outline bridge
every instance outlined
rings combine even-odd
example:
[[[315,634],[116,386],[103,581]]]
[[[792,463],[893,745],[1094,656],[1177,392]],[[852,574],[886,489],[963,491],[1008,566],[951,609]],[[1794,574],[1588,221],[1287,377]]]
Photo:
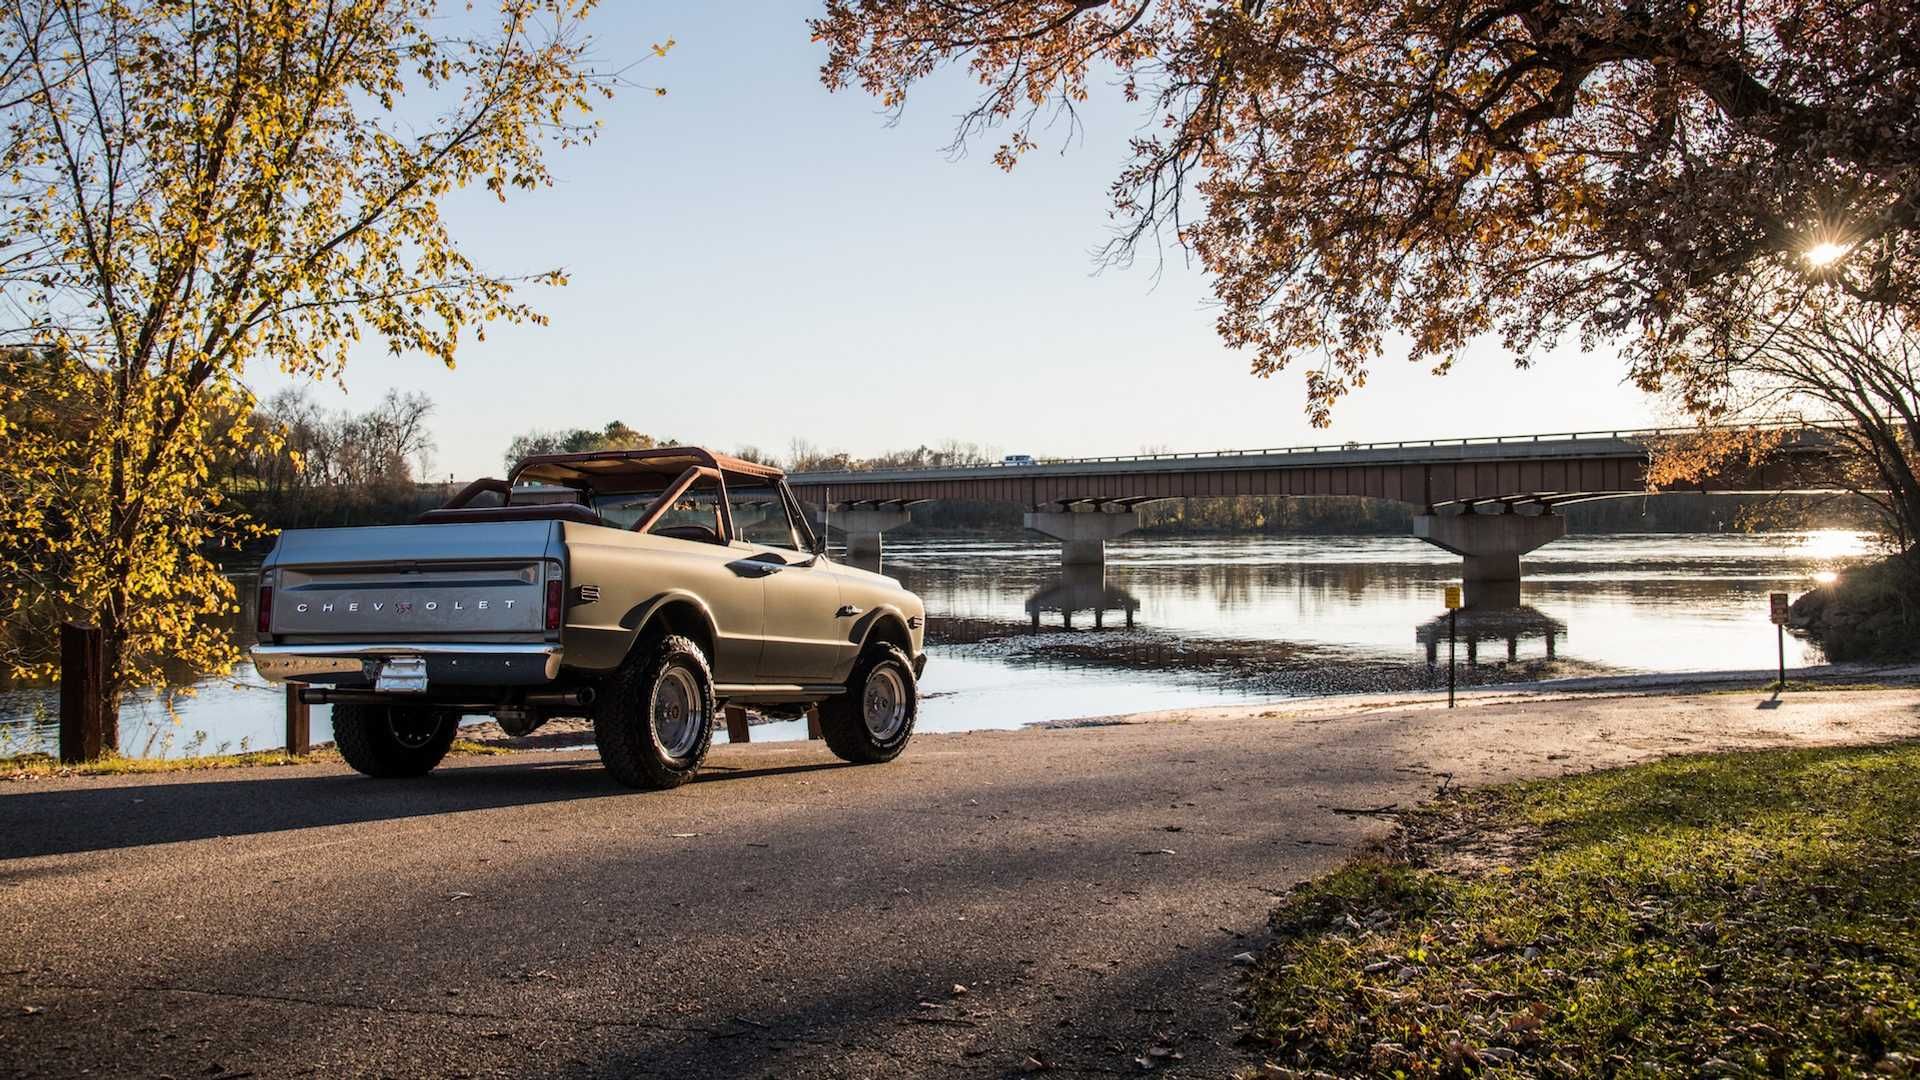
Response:
[[[1571,503],[1673,491],[1734,493],[1832,489],[1829,437],[1816,427],[1787,430],[1764,464],[1736,467],[1685,485],[1655,485],[1649,478],[1654,455],[1662,443],[1699,433],[1694,429],[1651,429],[1436,440],[1415,440],[1179,454],[1149,454],[941,468],[797,473],[788,477],[797,494],[824,510],[826,525],[845,537],[850,559],[878,559],[884,531],[909,523],[912,505],[945,498],[1011,503],[1024,507],[1026,527],[1061,540],[1064,565],[1100,565],[1106,543],[1139,527],[1139,507],[1159,500],[1243,496],[1356,496],[1397,501],[1418,507],[1413,535],[1461,557],[1471,605],[1477,593],[1516,594],[1522,556],[1566,534],[1566,519],[1555,510]]]

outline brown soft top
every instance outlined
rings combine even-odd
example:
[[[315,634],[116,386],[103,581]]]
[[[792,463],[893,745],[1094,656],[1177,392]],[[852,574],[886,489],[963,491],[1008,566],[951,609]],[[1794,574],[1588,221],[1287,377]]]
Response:
[[[510,474],[510,483],[546,483],[583,486],[602,491],[619,491],[626,483],[676,477],[691,467],[715,468],[727,474],[760,479],[778,479],[785,474],[778,468],[696,447],[683,446],[536,455],[521,460]]]

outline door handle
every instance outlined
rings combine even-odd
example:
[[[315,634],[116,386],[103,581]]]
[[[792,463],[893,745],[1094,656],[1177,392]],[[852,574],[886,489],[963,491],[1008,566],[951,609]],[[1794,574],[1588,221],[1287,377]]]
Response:
[[[841,618],[849,618],[858,616],[863,610],[853,604],[843,604],[836,612],[836,617]]]

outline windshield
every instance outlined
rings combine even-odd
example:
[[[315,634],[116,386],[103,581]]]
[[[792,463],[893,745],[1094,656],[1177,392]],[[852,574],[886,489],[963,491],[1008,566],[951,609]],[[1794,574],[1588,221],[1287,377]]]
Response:
[[[716,541],[720,538],[718,486],[710,479],[703,478],[676,499],[647,532],[656,535],[671,535],[686,539]],[[618,528],[630,528],[643,517],[664,489],[664,485],[652,490],[594,495],[593,506],[607,525]]]
[[[731,516],[737,539],[758,547],[779,548],[799,551],[801,544],[778,487],[768,484],[748,484],[730,483],[728,489]]]

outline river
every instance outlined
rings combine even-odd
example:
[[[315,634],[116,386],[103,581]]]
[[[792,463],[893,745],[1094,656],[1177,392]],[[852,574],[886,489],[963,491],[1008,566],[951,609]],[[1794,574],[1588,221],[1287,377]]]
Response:
[[[1411,537],[1131,538],[1110,544],[1105,572],[1061,574],[1056,543],[1036,538],[888,541],[885,566],[928,603],[931,660],[924,682],[920,731],[1004,728],[1156,709],[1316,694],[1444,686],[1447,650],[1442,592],[1458,573],[1459,560]],[[1458,641],[1459,668],[1468,684],[1571,676],[1769,667],[1776,657],[1766,594],[1802,591],[1869,551],[1864,535],[1829,530],[1754,534],[1570,536],[1529,556],[1518,606],[1462,613]],[[131,755],[167,756],[276,747],[282,734],[281,694],[244,666],[227,677],[203,679],[188,698],[132,694],[122,709],[122,751]],[[51,689],[0,691],[0,756],[54,749],[58,698]],[[798,722],[756,726],[755,740],[804,737]],[[1817,649],[1788,636],[1788,666],[1820,662]],[[314,709],[313,738],[330,739],[326,708]]]

